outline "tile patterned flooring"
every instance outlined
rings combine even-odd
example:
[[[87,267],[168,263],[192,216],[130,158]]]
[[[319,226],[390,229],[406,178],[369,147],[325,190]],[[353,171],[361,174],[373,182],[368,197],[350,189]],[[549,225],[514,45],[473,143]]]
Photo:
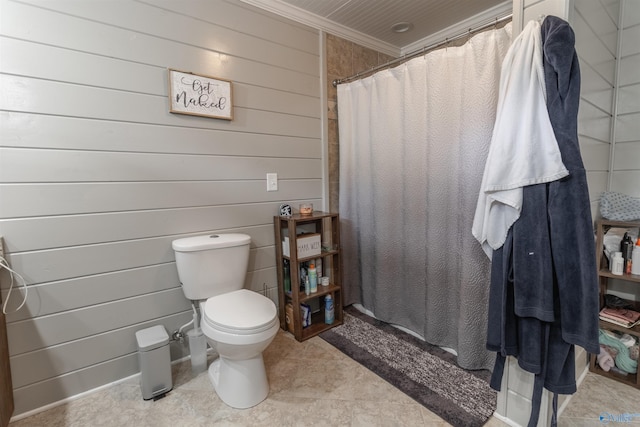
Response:
[[[299,343],[290,334],[280,331],[264,354],[271,389],[267,399],[255,407],[244,410],[229,409],[215,394],[205,372],[193,378],[188,360],[173,366],[174,389],[164,398],[154,402],[142,400],[137,377],[131,379],[37,414],[11,423],[9,427],[151,426],[155,427],[208,426],[401,426],[450,426],[446,422],[318,337]],[[560,420],[560,427],[602,425],[597,416],[604,411],[617,414],[633,410],[640,413],[640,391],[590,373]],[[492,417],[486,427],[502,427],[508,425]],[[634,420],[640,426],[640,417]]]

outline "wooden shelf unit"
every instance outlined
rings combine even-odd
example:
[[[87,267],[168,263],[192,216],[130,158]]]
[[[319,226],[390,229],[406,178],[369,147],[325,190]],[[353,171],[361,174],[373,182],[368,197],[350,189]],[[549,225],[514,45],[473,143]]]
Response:
[[[298,341],[303,341],[343,323],[342,296],[342,272],[341,268],[339,214],[315,211],[310,215],[294,214],[290,216],[274,216],[274,223],[280,323],[282,329],[288,330],[285,319],[287,302],[292,304],[294,335]],[[306,295],[304,289],[300,289],[300,266],[318,258],[322,258],[322,276],[327,276],[330,280],[329,286],[321,286],[319,276],[318,281],[317,292]],[[322,249],[319,255],[298,258],[297,239],[308,234],[319,233],[323,247],[327,244],[329,249]],[[313,302],[317,300],[319,310],[312,313],[311,326],[302,328],[301,304]],[[325,324],[324,307],[324,297],[329,294],[333,297],[335,321],[331,324]],[[289,261],[289,272],[291,287],[291,292],[285,292],[284,279],[284,270],[285,260]],[[283,244],[285,237],[289,237],[289,256],[284,255]],[[301,229],[306,234],[301,234]]]
[[[604,252],[604,236],[607,231],[612,228],[640,228],[640,221],[624,222],[626,221],[615,221],[602,219],[597,221],[596,238],[596,248],[597,264],[599,284],[600,308],[604,308],[605,295],[607,292],[609,279],[615,279],[625,281],[632,282],[640,286],[640,275],[633,275],[627,274],[619,275],[615,275],[610,272]],[[624,375],[612,372],[606,372],[599,367],[596,360],[596,355],[590,355],[590,361],[589,365],[590,371],[616,380],[636,388],[640,388],[640,375],[637,373]],[[600,328],[621,333],[625,333],[633,336],[640,341],[640,325],[630,328],[625,328],[612,323],[601,320],[599,320]],[[631,302],[636,311],[640,311],[640,302]]]

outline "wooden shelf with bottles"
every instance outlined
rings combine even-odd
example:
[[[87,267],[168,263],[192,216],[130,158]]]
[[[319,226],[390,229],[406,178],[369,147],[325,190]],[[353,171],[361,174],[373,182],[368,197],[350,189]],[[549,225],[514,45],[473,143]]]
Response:
[[[282,329],[288,330],[286,320],[286,305],[290,303],[292,307],[293,334],[298,341],[303,341],[343,323],[342,298],[342,272],[341,267],[339,217],[338,213],[330,213],[315,211],[308,215],[294,214],[290,216],[274,216],[274,226],[280,321]],[[329,277],[329,286],[322,286],[318,275],[317,292],[307,295],[301,285],[301,268],[312,262],[315,262],[319,257],[322,261],[322,276]],[[321,253],[308,256],[298,257],[298,239],[310,236],[319,233],[321,244]],[[324,303],[326,295],[332,295],[334,310],[334,321],[330,324],[325,323],[325,316]],[[315,305],[316,309],[311,315],[311,324],[306,327],[302,327],[302,315],[301,304]],[[288,269],[290,288],[289,292],[285,291],[285,262],[289,265]],[[285,237],[288,238],[288,255],[284,254],[285,242]]]
[[[640,275],[625,274],[621,275],[613,275],[609,269],[608,261],[604,254],[604,236],[607,231],[612,228],[622,228],[627,229],[640,228],[640,221],[616,221],[602,219],[597,221],[596,238],[596,247],[600,302],[600,308],[604,307],[605,296],[607,292],[610,278],[634,283],[638,285],[638,290],[640,293]],[[640,376],[638,373],[625,375],[612,372],[606,372],[599,367],[596,360],[596,355],[590,355],[590,371],[616,380],[636,388],[640,388]],[[627,328],[605,321],[599,320],[600,328],[624,334],[628,334],[640,341],[640,325],[631,328]],[[634,307],[635,311],[640,311],[640,302],[629,301]]]

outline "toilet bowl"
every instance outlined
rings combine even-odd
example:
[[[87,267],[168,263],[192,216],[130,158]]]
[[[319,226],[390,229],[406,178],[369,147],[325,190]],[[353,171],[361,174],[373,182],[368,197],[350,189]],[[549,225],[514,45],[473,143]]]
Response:
[[[269,299],[253,291],[243,289],[212,297],[201,303],[201,327],[210,346],[220,355],[209,367],[209,377],[217,394],[223,402],[232,407],[242,409],[257,405],[267,397],[269,389],[262,353],[273,340],[280,326],[275,304]]]
[[[279,320],[274,302],[259,293],[243,288],[249,260],[250,236],[239,233],[201,235],[175,240],[171,244],[176,257],[176,266],[185,297],[200,306],[199,324],[209,344],[220,356],[209,366],[209,376],[216,392],[222,401],[234,408],[248,408],[256,405],[267,397],[269,389],[262,353],[274,338],[279,328]]]

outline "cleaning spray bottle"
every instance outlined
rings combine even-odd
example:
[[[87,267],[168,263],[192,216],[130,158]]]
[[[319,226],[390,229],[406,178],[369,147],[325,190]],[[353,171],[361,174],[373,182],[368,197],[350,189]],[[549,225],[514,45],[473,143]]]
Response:
[[[328,324],[333,324],[335,319],[334,306],[334,302],[332,297],[330,293],[325,296],[325,323]]]

